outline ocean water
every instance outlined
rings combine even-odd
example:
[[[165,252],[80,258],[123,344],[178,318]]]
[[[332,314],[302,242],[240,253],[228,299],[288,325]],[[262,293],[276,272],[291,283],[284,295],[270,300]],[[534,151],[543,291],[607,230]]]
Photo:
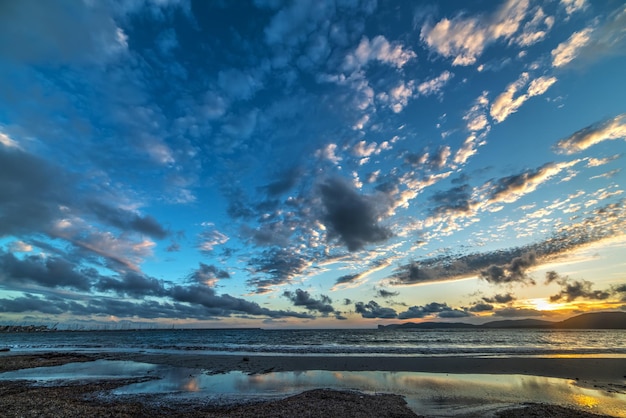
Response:
[[[466,330],[462,329],[438,330],[276,330],[247,329],[242,330],[171,330],[87,331],[66,331],[31,333],[0,333],[0,348],[8,348],[13,352],[56,351],[103,352],[168,352],[181,353],[188,352],[214,354],[251,354],[264,355],[287,354],[294,355],[443,356],[597,356],[626,356],[626,330],[585,330],[497,329]]]

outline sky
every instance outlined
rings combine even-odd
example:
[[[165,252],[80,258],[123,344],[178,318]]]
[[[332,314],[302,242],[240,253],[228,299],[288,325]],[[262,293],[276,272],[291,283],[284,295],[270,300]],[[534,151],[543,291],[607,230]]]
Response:
[[[351,328],[409,321],[454,321],[481,323],[492,320],[529,318],[559,320],[584,312],[626,309],[626,174],[623,169],[626,149],[626,5],[618,0],[489,0],[469,2],[344,0],[311,1],[61,0],[21,0],[0,5],[0,323],[57,324],[67,327],[138,326],[173,327]]]

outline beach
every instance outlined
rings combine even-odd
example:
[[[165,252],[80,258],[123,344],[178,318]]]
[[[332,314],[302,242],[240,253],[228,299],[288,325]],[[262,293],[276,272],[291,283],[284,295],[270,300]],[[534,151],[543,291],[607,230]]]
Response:
[[[444,377],[448,374],[474,376],[521,375],[539,377],[567,379],[571,385],[605,393],[609,396],[623,396],[626,392],[626,358],[526,358],[398,357],[334,356],[261,356],[148,353],[108,353],[104,354],[58,353],[42,353],[22,355],[3,353],[0,357],[0,372],[38,367],[47,367],[72,363],[84,363],[88,366],[97,362],[132,362],[170,367],[181,367],[203,371],[203,375],[214,376],[218,379],[233,373],[260,377],[290,372],[306,373],[314,370],[341,373],[385,372],[398,373],[432,373]],[[148,384],[154,378],[148,374],[143,376],[83,381],[79,380],[56,381],[52,384],[34,385],[23,380],[0,381],[0,406],[6,416],[237,416],[244,417],[273,416],[352,416],[356,417],[393,416],[431,416],[411,409],[403,397],[393,393],[375,393],[351,390],[333,390],[323,387],[272,399],[256,399],[233,403],[211,402],[202,397],[165,397],[155,394],[115,395],[115,391],[130,384]],[[458,416],[556,416],[569,417],[626,416],[626,410],[620,414],[619,409],[614,409],[612,414],[594,414],[602,409],[593,406],[588,400],[577,406],[527,402],[494,409],[474,415],[467,415],[467,409]]]

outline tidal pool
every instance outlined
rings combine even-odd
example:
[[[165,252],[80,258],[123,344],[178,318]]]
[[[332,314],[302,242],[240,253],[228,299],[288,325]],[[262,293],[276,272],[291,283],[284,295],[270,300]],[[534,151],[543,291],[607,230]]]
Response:
[[[158,378],[124,386],[110,392],[114,396],[137,395],[158,395],[162,401],[201,399],[205,402],[216,402],[223,403],[281,397],[317,388],[360,390],[366,393],[394,393],[404,395],[409,405],[416,413],[428,416],[459,416],[472,415],[487,416],[494,412],[525,402],[549,403],[579,408],[592,412],[626,417],[626,394],[610,393],[602,390],[579,387],[573,380],[522,375],[451,374],[371,371],[351,372],[316,371],[290,372],[279,372],[249,375],[239,372],[231,372],[223,374],[210,374],[198,369],[170,367],[129,361],[99,361],[67,364],[61,366],[26,369],[0,374],[0,380],[28,379],[51,384],[55,381],[153,377]]]

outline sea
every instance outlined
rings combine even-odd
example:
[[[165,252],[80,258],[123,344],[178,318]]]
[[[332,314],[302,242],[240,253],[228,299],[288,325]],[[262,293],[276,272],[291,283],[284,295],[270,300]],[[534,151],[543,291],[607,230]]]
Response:
[[[296,330],[242,329],[155,329],[151,330],[61,331],[22,333],[0,333],[0,349],[8,349],[12,352],[21,353],[46,351],[107,352],[182,353],[187,352],[213,354],[285,355],[412,356],[512,357],[517,356],[574,356],[621,357],[626,356],[626,330],[558,330],[536,329],[479,329],[401,330],[357,329]]]

